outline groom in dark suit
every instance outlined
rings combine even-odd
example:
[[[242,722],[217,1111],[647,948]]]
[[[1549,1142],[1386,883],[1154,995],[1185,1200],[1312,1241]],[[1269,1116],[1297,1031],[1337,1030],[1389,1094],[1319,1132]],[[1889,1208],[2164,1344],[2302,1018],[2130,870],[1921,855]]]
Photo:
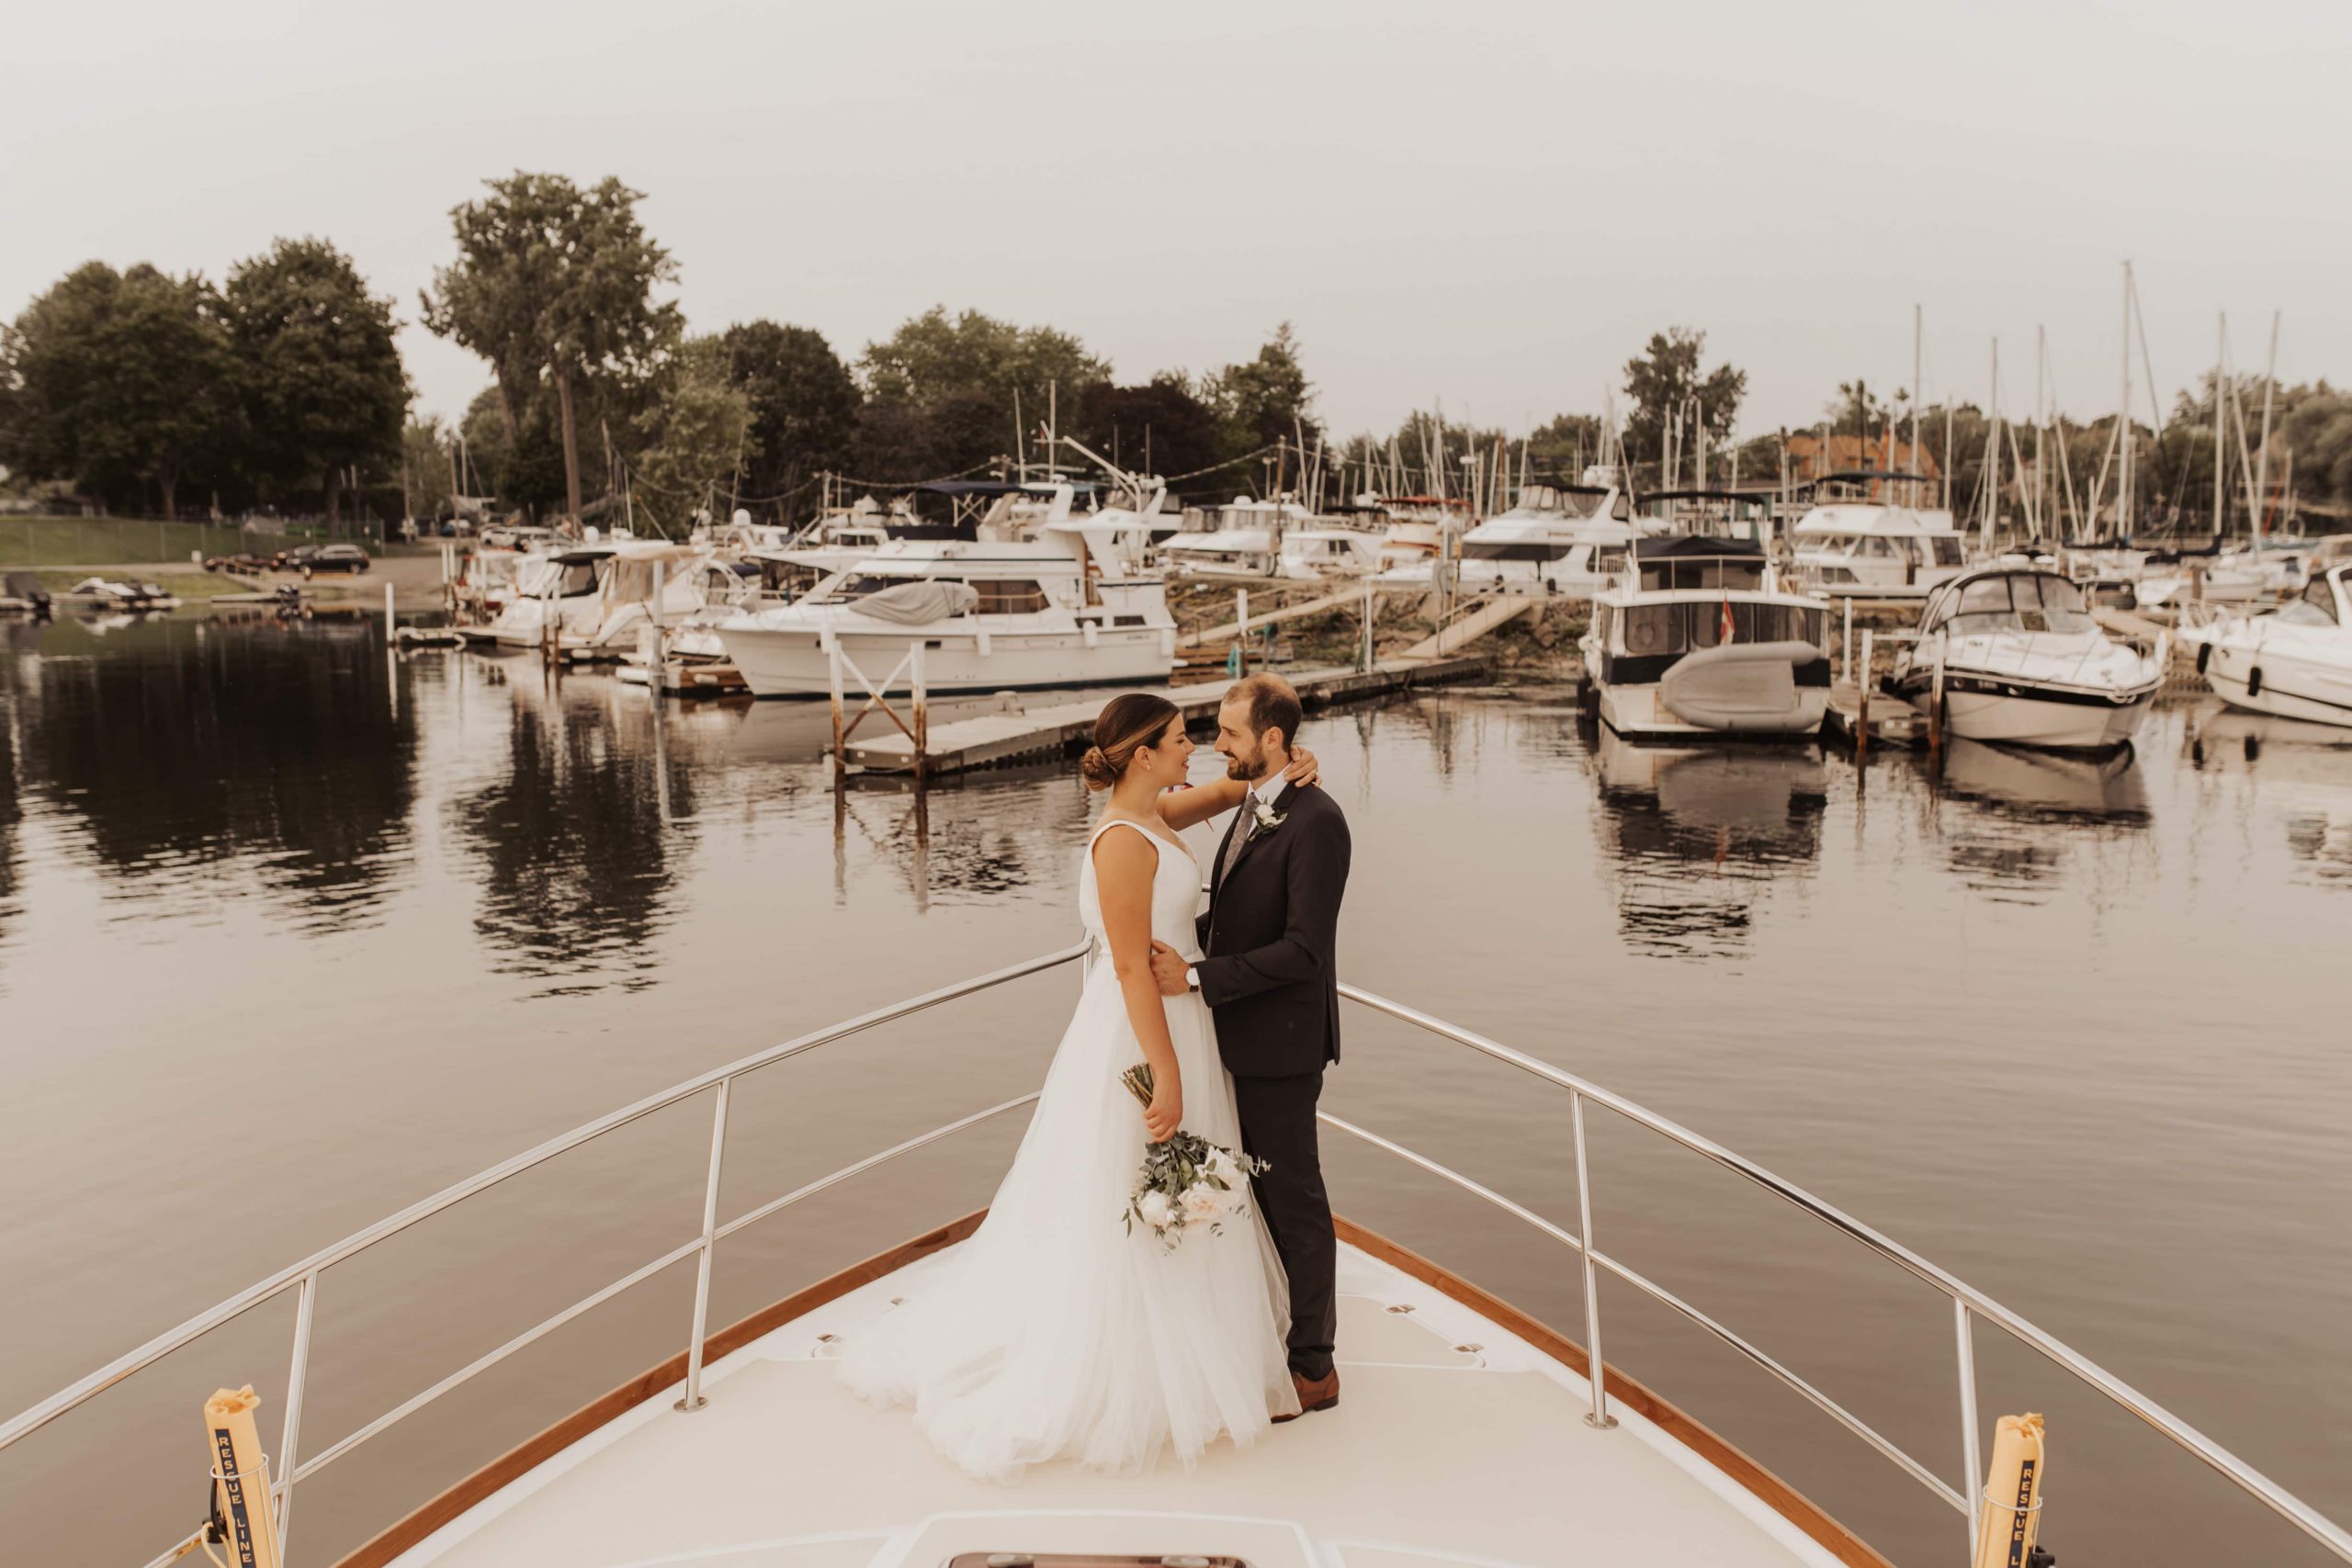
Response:
[[[1203,958],[1195,966],[1157,943],[1153,963],[1162,990],[1170,996],[1195,987],[1212,1010],[1222,1059],[1233,1076],[1245,1151],[1271,1166],[1253,1186],[1290,1285],[1288,1359],[1303,1413],[1336,1405],[1340,1382],[1334,1367],[1336,1238],[1319,1162],[1316,1110],[1325,1067],[1340,1055],[1334,940],[1351,852],[1348,827],[1340,807],[1321,787],[1289,788],[1283,776],[1303,710],[1295,689],[1277,676],[1258,673],[1237,682],[1220,705],[1216,750],[1227,757],[1228,775],[1252,785],[1216,856],[1209,905],[1198,922]]]

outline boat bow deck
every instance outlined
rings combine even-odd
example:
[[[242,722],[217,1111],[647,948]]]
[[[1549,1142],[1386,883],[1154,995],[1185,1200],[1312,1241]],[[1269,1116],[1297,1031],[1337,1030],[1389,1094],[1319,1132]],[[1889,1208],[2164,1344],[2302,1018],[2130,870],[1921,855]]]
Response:
[[[953,1252],[936,1254],[792,1319],[708,1368],[707,1407],[683,1416],[667,1390],[565,1450],[392,1561],[405,1568],[606,1568],[690,1562],[738,1568],[933,1568],[961,1552],[1070,1551],[1239,1556],[1254,1568],[1431,1568],[1443,1564],[1632,1563],[1731,1568],[1876,1560],[1832,1554],[1705,1458],[1620,1402],[1617,1430],[1589,1427],[1585,1381],[1544,1351],[1410,1274],[1356,1247],[1341,1247],[1341,1404],[1272,1432],[1248,1451],[1222,1442],[1188,1473],[1170,1460],[1146,1475],[1103,1475],[1060,1464],[1038,1467],[1010,1487],[974,1480],[938,1457],[915,1432],[906,1411],[871,1406],[838,1386],[830,1363],[833,1346],[924,1282]]]

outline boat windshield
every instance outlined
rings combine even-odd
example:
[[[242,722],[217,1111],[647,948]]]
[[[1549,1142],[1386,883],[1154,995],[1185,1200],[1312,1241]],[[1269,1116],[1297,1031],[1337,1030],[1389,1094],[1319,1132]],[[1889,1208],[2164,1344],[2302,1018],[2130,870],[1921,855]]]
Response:
[[[1947,626],[1956,636],[1981,635],[2007,631],[2079,633],[2093,630],[2097,625],[2087,612],[2080,587],[2064,578],[2044,573],[2018,573],[1980,577],[1961,584],[1956,592],[1943,595],[1930,619],[1929,631]]]
[[[1721,643],[1724,601],[1684,601],[1661,604],[1635,604],[1616,613],[1625,653],[1634,656],[1673,654],[1716,647]],[[1729,603],[1734,643],[1799,641],[1823,647],[1827,615],[1825,609],[1748,602]]]
[[[1521,488],[1512,512],[1522,513],[1540,513],[1580,520],[1598,518],[1605,513],[1621,521],[1631,518],[1630,503],[1621,491],[1589,488],[1571,488],[1543,484],[1531,484]]]
[[[2325,576],[2314,575],[2301,595],[2277,612],[2275,618],[2282,623],[2321,626],[2333,626],[2338,624],[2331,581]]]

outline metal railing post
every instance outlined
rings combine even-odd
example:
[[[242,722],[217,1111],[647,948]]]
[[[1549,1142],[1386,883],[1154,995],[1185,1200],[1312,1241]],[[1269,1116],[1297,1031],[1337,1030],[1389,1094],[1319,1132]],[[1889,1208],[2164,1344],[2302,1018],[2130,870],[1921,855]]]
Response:
[[[315,1270],[303,1276],[298,1287],[296,1317],[287,1395],[287,1404],[278,1456],[279,1476],[277,1483],[277,1528],[280,1551],[283,1555],[288,1530],[296,1472],[300,1461],[299,1438],[305,1396],[307,1369],[318,1276]]]
[[[1576,1159],[1579,1193],[1581,1248],[1580,1258],[1585,1311],[1591,1408],[1585,1418],[1588,1425],[1600,1430],[1613,1427],[1618,1424],[1606,1409],[1605,1375],[1600,1321],[1591,1193],[1582,1092],[1571,1090]]]
[[[722,1078],[718,1085],[701,1236],[697,1257],[697,1275],[692,1336],[688,1348],[684,1391],[675,1408],[689,1412],[699,1408],[706,1403],[700,1392],[724,1145],[727,1131],[731,1079]]]
[[[1966,1509],[1970,1559],[1973,1563],[1978,1549],[1984,1478],[1981,1466],[1971,1311],[1965,1300],[1953,1297],[1965,1473],[1960,1490],[1970,1505]]]

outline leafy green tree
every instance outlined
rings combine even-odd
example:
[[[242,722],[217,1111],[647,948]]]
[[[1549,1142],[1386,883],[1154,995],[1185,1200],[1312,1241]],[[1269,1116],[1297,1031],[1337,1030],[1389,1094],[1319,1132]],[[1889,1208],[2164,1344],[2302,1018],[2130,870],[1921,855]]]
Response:
[[[74,271],[37,299],[0,334],[0,460],[28,478],[68,480],[115,504],[136,504],[152,487],[166,517],[175,516],[178,489],[187,479],[218,479],[225,475],[237,428],[239,367],[218,296],[198,276],[175,278],[142,263],[123,273],[94,261]]]
[[[855,380],[820,332],[806,328],[757,320],[730,326],[719,336],[729,381],[749,400],[751,424],[738,494],[762,499],[795,492],[817,473],[842,468],[850,461],[861,399]]]
[[[518,174],[489,182],[491,197],[453,209],[459,260],[436,273],[435,288],[423,297],[427,327],[481,354],[493,368],[508,449],[518,454],[526,444],[525,390],[543,378],[553,392],[562,452],[566,512],[576,520],[582,513],[580,444],[582,385],[640,380],[678,335],[681,316],[674,302],[655,302],[651,291],[677,276],[669,254],[649,238],[635,212],[641,196],[610,176],[585,192],[563,175]]]
[[[1221,462],[1226,455],[1218,412],[1197,394],[1189,378],[1181,372],[1162,371],[1141,385],[1120,387],[1104,382],[1084,390],[1084,421],[1071,432],[1089,446],[1131,471],[1159,476],[1187,475]],[[1201,479],[1202,493],[1230,493],[1234,479],[1228,475]]]
[[[1072,335],[1049,328],[1025,328],[969,310],[951,318],[941,305],[906,321],[888,339],[868,344],[859,363],[867,396],[854,446],[857,466],[876,478],[909,479],[960,471],[1033,445],[1052,406],[1067,432],[1087,426],[1086,389],[1106,382],[1111,369]]]
[[[456,455],[454,433],[445,428],[438,415],[429,415],[422,420],[408,422],[402,428],[401,446],[401,474],[407,514],[414,519],[434,520],[454,513],[453,461]]]
[[[2332,389],[2324,380],[2310,389],[2297,389],[2292,409],[2280,423],[2288,449],[2293,454],[2297,490],[2305,493],[2332,500],[2341,506],[2352,506],[2352,395]]]
[[[1732,432],[1747,382],[1746,373],[1726,365],[1702,375],[1700,367],[1706,334],[1679,326],[1653,334],[1642,355],[1627,362],[1625,388],[1634,406],[1623,429],[1628,459],[1636,463],[1662,461],[1668,415],[1686,416],[1694,399],[1710,443],[1719,443]]]
[[[889,339],[868,344],[861,361],[867,390],[876,400],[932,407],[953,396],[976,391],[997,395],[1005,405],[1008,422],[1014,392],[1023,399],[1023,415],[1043,412],[1050,386],[1070,392],[1109,378],[1109,365],[1088,353],[1078,337],[1047,327],[1023,328],[968,309],[951,320],[943,306],[936,306],[902,324]]]
[[[1291,324],[1283,322],[1252,360],[1227,366],[1209,378],[1203,390],[1206,401],[1216,410],[1225,428],[1225,457],[1235,457],[1277,442],[1305,442],[1312,448],[1324,435],[1313,413],[1313,387],[1304,369]]]
[[[656,395],[639,427],[643,446],[633,470],[651,494],[654,513],[681,516],[705,507],[718,515],[746,458],[757,456],[752,399],[734,380],[725,339],[713,334],[688,339],[662,368]]]
[[[251,459],[254,476],[301,489],[322,482],[330,522],[338,518],[346,471],[355,465],[389,465],[399,458],[403,421],[412,392],[396,344],[391,300],[371,296],[350,259],[323,240],[278,241],[269,253],[240,264],[230,272],[223,292],[232,339],[243,367]]]
[[[1882,433],[1889,417],[1900,417],[1871,391],[1865,379],[1859,378],[1850,382],[1839,383],[1838,399],[1826,410],[1837,433],[1854,434],[1866,440]]]

